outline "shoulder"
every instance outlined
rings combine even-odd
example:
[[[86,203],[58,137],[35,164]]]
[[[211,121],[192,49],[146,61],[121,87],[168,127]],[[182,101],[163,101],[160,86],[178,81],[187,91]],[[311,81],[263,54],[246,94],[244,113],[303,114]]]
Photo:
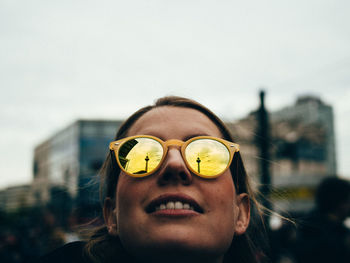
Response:
[[[81,241],[76,241],[78,242],[72,242],[65,245],[51,252],[40,258],[37,262],[38,263],[57,263],[61,262],[68,263],[89,263],[89,261],[84,258],[83,255],[83,249],[86,243]]]

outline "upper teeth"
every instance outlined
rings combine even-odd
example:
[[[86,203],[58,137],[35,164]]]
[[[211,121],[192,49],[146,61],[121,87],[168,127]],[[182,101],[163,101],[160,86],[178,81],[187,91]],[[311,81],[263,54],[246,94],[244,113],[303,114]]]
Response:
[[[172,201],[168,201],[170,202],[159,204],[161,205],[156,206],[156,211],[160,210],[169,209],[179,209],[194,210],[194,208],[190,205],[187,203],[183,203],[179,201],[174,202]]]

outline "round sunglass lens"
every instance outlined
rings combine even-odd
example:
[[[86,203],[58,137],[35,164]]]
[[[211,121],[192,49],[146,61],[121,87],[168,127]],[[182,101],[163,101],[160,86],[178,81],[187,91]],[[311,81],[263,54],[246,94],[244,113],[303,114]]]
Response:
[[[160,143],[153,139],[145,137],[141,137],[132,139],[124,143],[120,148],[118,154],[119,162],[126,172],[136,175],[140,175],[152,172],[159,164],[162,158],[163,153],[163,149]]]
[[[230,154],[228,150],[225,145],[218,141],[211,139],[199,139],[195,140],[188,145],[185,150],[185,154],[188,164],[193,170],[202,175],[208,177],[214,177],[222,172],[226,169],[230,159]]]

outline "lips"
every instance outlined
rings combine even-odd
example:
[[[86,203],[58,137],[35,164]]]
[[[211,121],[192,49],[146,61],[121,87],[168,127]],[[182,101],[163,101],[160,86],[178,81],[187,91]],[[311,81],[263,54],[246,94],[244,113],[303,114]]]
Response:
[[[156,212],[160,210],[167,210],[165,211],[174,210],[182,211],[185,210],[194,211],[198,213],[203,213],[203,210],[195,200],[189,196],[184,194],[163,194],[153,200],[147,205],[146,210],[147,213],[151,213]]]

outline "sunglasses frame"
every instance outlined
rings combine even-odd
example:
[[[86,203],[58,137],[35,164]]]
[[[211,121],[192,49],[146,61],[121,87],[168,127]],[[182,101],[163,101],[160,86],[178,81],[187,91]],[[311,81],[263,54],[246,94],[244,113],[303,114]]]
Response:
[[[167,155],[168,150],[170,146],[176,146],[180,147],[182,157],[185,163],[187,168],[194,174],[200,177],[208,179],[216,178],[223,174],[230,166],[235,152],[239,152],[240,148],[239,144],[234,143],[220,138],[209,136],[200,136],[194,137],[186,141],[185,142],[177,139],[172,139],[164,141],[154,136],[148,135],[137,135],[128,137],[115,141],[110,142],[109,147],[110,151],[114,151],[115,158],[121,170],[127,174],[132,177],[145,177],[150,175],[156,172],[160,168],[164,161]],[[229,161],[227,167],[220,173],[214,176],[210,176],[201,174],[191,168],[185,157],[185,150],[188,145],[192,142],[201,139],[210,139],[222,143],[227,149],[230,155]],[[159,142],[163,149],[163,155],[158,165],[151,171],[146,173],[140,174],[133,174],[126,171],[121,164],[118,157],[119,155],[119,150],[124,143],[128,141],[137,138],[149,138]]]

